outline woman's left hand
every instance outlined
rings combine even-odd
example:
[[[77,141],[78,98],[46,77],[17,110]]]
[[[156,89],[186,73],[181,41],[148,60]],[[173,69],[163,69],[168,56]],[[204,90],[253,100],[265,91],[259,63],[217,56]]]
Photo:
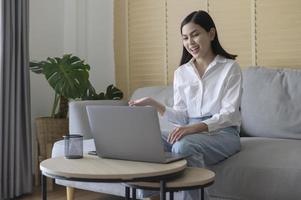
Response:
[[[190,134],[206,132],[208,131],[208,127],[207,124],[203,123],[198,123],[200,124],[194,124],[194,125],[178,127],[173,130],[169,135],[167,141],[172,144],[173,144],[178,141],[185,136]]]
[[[181,138],[185,136],[193,133],[192,128],[189,126],[184,126],[182,127],[178,127],[176,128],[169,134],[168,139],[167,141],[172,144],[173,144],[177,141],[181,139]]]

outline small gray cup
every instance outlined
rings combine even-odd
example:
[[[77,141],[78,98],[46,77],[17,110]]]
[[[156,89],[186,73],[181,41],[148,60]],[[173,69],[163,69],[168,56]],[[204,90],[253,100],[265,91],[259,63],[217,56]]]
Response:
[[[74,134],[75,135],[67,135],[62,137],[64,137],[65,147],[65,158],[70,159],[79,159],[83,157],[83,137],[82,135],[78,135]]]

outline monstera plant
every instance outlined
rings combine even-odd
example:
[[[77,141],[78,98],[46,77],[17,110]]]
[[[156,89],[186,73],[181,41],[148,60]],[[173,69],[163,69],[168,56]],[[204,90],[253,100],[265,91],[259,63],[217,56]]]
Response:
[[[68,109],[68,100],[71,99],[94,100],[108,99],[117,100],[122,99],[123,93],[117,88],[110,84],[107,88],[106,93],[100,92],[102,93],[97,94],[95,89],[89,80],[89,74],[90,66],[78,57],[71,54],[66,54],[61,57],[48,57],[45,61],[35,62],[30,62],[30,69],[35,73],[40,74],[44,74],[46,79],[50,85],[54,90],[54,102],[52,108],[51,117],[60,118],[66,118]]]
[[[104,99],[111,100],[117,100],[122,99],[123,93],[117,88],[112,85],[107,86],[106,93],[102,92],[98,94],[89,80],[89,74],[90,66],[78,57],[70,54],[66,54],[61,57],[48,57],[46,60],[37,62],[30,62],[30,68],[32,72],[39,74],[43,74],[51,87],[54,89],[54,102],[52,108],[51,117],[38,117],[35,119],[38,150],[38,160],[37,164],[43,160],[51,156],[51,150],[54,142],[62,138],[63,135],[69,134],[69,125],[67,116],[68,110],[68,99],[89,100],[100,100]],[[35,173],[39,175],[39,170]],[[39,180],[38,175],[35,180]]]

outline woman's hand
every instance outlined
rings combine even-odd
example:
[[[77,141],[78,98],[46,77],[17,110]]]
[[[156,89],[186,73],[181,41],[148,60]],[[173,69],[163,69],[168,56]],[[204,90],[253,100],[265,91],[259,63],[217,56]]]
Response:
[[[155,104],[155,100],[149,97],[145,97],[135,100],[133,100],[129,101],[129,105],[132,106],[153,106]]]
[[[163,115],[165,111],[165,106],[153,99],[154,98],[148,97],[144,97],[136,100],[132,100],[128,102],[129,106],[152,106],[156,108],[156,110],[161,114],[159,115]]]
[[[168,135],[168,139],[167,141],[172,144],[173,144],[178,141],[185,136],[189,134],[192,134],[193,133],[190,126],[184,126],[182,127],[177,127]]]
[[[178,141],[185,136],[190,134],[199,133],[206,131],[208,131],[208,127],[207,124],[203,123],[198,123],[200,124],[194,124],[194,125],[178,127],[173,130],[169,135],[167,141],[172,144],[173,144]]]

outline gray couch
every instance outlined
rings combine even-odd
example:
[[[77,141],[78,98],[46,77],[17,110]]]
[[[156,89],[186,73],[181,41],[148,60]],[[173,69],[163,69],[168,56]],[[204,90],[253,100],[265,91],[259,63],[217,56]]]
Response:
[[[241,107],[242,119],[241,143],[242,147],[241,151],[224,161],[216,165],[210,167],[216,174],[216,181],[209,189],[211,199],[244,200],[294,200],[301,199],[301,85],[301,70],[285,69],[278,70],[261,67],[251,67],[243,70],[243,90]],[[100,192],[124,196],[124,187],[119,184],[97,183],[86,183],[57,180],[57,184]],[[151,96],[168,106],[172,106],[172,87],[149,87],[136,90],[132,97],[134,99],[146,96]],[[60,141],[54,144],[52,155],[53,157],[63,155],[63,142]],[[160,117],[161,129],[167,131],[172,129],[174,126]],[[94,144],[92,138],[84,141],[84,151],[94,150]],[[177,193],[176,199],[181,199],[181,193]],[[70,121],[71,129],[73,125]]]

